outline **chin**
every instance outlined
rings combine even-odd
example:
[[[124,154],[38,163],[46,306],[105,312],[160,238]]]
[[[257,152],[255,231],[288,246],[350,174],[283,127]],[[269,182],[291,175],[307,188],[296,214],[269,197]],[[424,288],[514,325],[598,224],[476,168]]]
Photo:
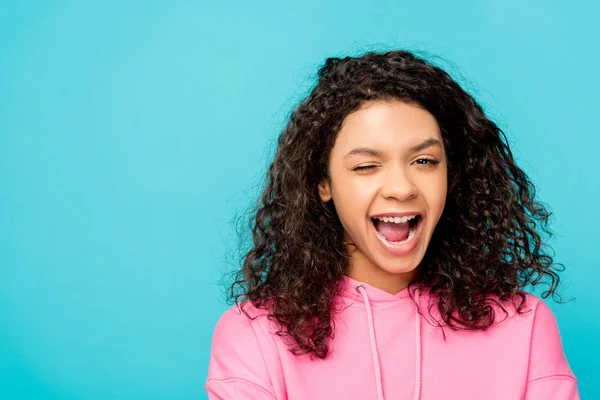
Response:
[[[415,271],[418,267],[423,258],[421,256],[420,258],[416,260],[412,258],[404,260],[389,260],[381,262],[376,264],[379,268],[386,272],[390,274],[402,274],[411,273]]]

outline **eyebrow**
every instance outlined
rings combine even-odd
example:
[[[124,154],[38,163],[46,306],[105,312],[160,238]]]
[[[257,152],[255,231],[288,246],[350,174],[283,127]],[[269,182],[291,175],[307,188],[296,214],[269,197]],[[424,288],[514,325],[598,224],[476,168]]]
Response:
[[[348,154],[346,154],[345,158],[349,157],[353,155],[361,155],[378,157],[382,157],[382,152],[374,149],[363,147],[352,149]],[[434,138],[429,138],[423,142],[410,148],[409,151],[411,153],[420,151],[426,148],[434,146],[438,147],[443,148],[442,143],[438,140]]]

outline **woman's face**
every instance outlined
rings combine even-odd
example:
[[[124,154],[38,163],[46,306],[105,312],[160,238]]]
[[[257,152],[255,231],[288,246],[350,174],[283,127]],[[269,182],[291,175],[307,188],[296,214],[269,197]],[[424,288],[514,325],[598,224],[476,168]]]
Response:
[[[330,179],[319,183],[319,192],[322,202],[332,200],[345,232],[346,241],[357,247],[347,246],[352,255],[349,276],[395,294],[406,287],[417,273],[416,268],[423,258],[437,223],[443,211],[447,192],[447,162],[440,129],[434,117],[428,112],[417,106],[399,101],[377,101],[365,102],[361,108],[345,117],[329,157]],[[386,222],[372,219],[376,216],[395,215],[399,213],[420,214],[415,220],[406,222],[399,218]]]

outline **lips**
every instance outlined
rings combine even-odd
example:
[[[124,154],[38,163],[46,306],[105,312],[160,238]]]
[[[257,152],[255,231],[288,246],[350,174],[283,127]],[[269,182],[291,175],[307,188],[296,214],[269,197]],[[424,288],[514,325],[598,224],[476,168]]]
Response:
[[[372,219],[371,220],[375,240],[379,243],[380,249],[389,256],[396,257],[407,255],[409,254],[419,246],[421,239],[425,217],[421,214],[413,220],[416,221],[416,231],[414,237],[406,243],[391,243],[382,238],[378,232]]]
[[[387,229],[380,230],[383,223],[384,223],[381,219],[371,218],[371,222],[376,231],[380,234],[392,241],[394,240],[387,237],[389,236],[384,233],[386,230],[389,234],[394,231],[399,232],[406,230],[407,237],[409,232],[420,224],[422,219],[421,215],[418,215],[414,218],[408,220],[408,227],[404,227],[400,226],[400,222],[397,226],[397,228],[391,228],[393,226],[396,226],[391,223],[387,224]],[[392,229],[393,231],[389,230]]]

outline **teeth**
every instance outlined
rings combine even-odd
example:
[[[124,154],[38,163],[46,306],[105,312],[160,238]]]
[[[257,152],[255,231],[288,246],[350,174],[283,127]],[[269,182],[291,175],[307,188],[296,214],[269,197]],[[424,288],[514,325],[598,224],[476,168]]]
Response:
[[[395,217],[376,217],[374,218],[385,222],[401,223],[405,223],[415,218],[418,215],[411,215],[413,216]]]

